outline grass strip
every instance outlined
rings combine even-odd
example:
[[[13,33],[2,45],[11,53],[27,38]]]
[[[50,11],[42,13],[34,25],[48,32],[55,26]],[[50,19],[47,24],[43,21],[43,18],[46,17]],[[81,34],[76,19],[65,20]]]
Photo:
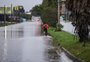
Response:
[[[75,56],[81,59],[87,61],[85,62],[90,62],[90,42],[87,42],[85,47],[82,46],[82,43],[79,43],[78,39],[80,39],[76,36],[71,34],[64,31],[55,31],[55,28],[51,28],[49,29],[49,33],[53,38],[53,44],[56,45],[60,44],[60,46],[61,46],[68,50],[69,51],[71,51],[69,52],[75,55]]]

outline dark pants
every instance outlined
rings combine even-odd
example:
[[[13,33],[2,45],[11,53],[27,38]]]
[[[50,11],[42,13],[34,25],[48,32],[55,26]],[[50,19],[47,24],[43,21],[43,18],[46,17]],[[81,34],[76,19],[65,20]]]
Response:
[[[48,31],[47,33],[47,29],[44,29],[45,34],[47,37]]]

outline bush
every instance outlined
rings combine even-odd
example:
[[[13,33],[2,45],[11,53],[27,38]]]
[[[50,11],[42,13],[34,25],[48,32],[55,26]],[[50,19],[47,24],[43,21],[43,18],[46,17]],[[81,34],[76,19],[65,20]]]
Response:
[[[58,23],[57,23],[56,27],[56,31],[61,31],[61,28],[63,28],[63,25]]]

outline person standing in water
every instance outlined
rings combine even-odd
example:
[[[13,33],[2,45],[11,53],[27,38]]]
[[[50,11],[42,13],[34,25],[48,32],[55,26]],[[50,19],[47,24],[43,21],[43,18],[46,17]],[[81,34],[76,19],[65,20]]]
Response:
[[[46,23],[42,25],[42,28],[45,33],[46,37],[48,35],[48,31],[49,25]]]

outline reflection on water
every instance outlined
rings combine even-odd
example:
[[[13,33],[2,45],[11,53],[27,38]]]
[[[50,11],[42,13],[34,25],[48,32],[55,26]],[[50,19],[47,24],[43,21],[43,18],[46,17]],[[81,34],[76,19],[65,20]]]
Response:
[[[8,38],[19,38],[23,37],[23,28],[16,30],[10,29],[12,30],[7,30],[6,33],[7,33],[6,36]],[[8,29],[8,28],[7,27],[7,29]]]
[[[26,22],[24,23],[19,24],[8,26],[6,27],[5,32],[6,30],[6,35],[4,35],[8,38],[6,39],[11,38],[19,38],[26,37],[39,35],[41,28],[40,30],[40,25],[33,22],[30,23]]]
[[[23,39],[7,39],[7,47],[6,58],[6,62],[21,62],[22,56],[22,49],[23,43]],[[5,61],[4,60],[4,62],[5,62]]]
[[[45,51],[45,60],[48,62],[74,62],[72,60],[67,57],[63,51],[59,50],[58,49],[58,48],[53,46],[52,43],[52,39],[49,35],[49,37],[44,37],[44,38],[46,42],[45,41],[46,46]]]
[[[44,55],[45,45],[43,40],[41,36],[39,37],[33,37],[22,39],[24,40],[23,47],[23,53],[22,62],[45,62],[44,59]]]
[[[2,61],[4,52],[4,46],[5,38],[4,40],[5,34],[4,27],[0,27],[0,62]]]
[[[4,31],[5,28],[4,27],[0,27],[0,39],[4,39],[5,33],[5,29]]]
[[[46,38],[48,37],[46,37],[44,38],[46,42],[45,41],[46,46],[45,53],[45,60],[48,62],[60,62],[60,57],[57,53],[56,50],[57,49],[52,46],[50,37]]]
[[[55,49],[49,48],[51,49],[47,49],[46,54],[47,56],[46,57],[48,62],[60,62],[60,57],[57,53]]]
[[[40,36],[41,29],[40,24],[36,24],[35,22],[26,22],[24,23],[13,25],[7,26],[4,28],[5,27],[1,28],[0,29],[1,29],[0,34],[1,35],[0,42],[0,60],[1,60],[0,62],[64,62],[62,61],[66,62],[70,60],[71,59],[65,59],[66,56],[66,58],[68,57],[63,54],[61,54],[61,56],[58,55],[56,51],[57,51],[57,48],[53,47],[51,43],[52,37],[48,36]]]
[[[60,57],[61,62],[74,62],[68,58],[64,52],[61,52]]]

